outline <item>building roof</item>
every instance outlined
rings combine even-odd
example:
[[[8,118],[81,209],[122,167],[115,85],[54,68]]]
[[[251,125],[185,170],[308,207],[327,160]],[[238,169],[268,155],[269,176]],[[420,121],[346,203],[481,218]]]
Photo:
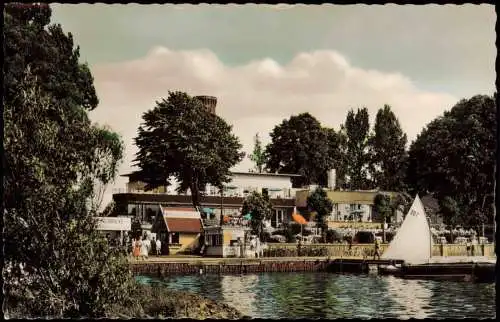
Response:
[[[192,205],[192,201],[191,196],[185,195],[173,195],[161,193],[115,193],[113,196],[113,200],[117,203],[138,203],[159,204],[171,206],[187,207]],[[219,208],[221,204],[221,197],[217,196],[200,196],[200,203],[201,207],[214,208]],[[270,200],[273,207],[288,208],[293,208],[295,205],[295,199],[283,199],[271,198]],[[241,207],[244,201],[244,197],[228,197],[224,196],[222,200],[224,207]]]
[[[328,196],[334,203],[345,204],[364,204],[371,205],[374,203],[374,199],[378,192],[366,191],[367,192],[355,191],[327,191]]]
[[[164,216],[165,223],[169,232],[174,232],[197,233],[201,233],[202,229],[201,219],[189,218],[171,218]]]
[[[177,207],[161,206],[162,210],[165,212],[199,212],[193,207]]]
[[[167,207],[161,206],[161,208],[163,215],[167,218],[176,218],[197,219],[201,219],[201,215],[199,211],[192,207]]]
[[[263,176],[269,176],[294,177],[299,177],[302,175],[294,174],[275,173],[267,173],[249,172],[242,172],[232,171],[234,172],[230,172],[234,175],[244,175]]]
[[[374,199],[377,194],[393,194],[396,192],[374,191],[350,191],[330,190],[326,190],[328,198],[335,204],[351,204],[374,205]],[[312,190],[304,189],[296,192],[296,203],[297,207],[307,207],[307,198],[312,192]]]
[[[264,173],[252,172],[248,172],[232,171],[231,174],[236,175],[245,175],[264,176],[273,176],[292,177],[300,177],[300,175],[296,174],[273,173]],[[131,172],[133,173],[122,174],[119,176],[124,177],[131,177],[135,175],[137,173],[135,172]]]

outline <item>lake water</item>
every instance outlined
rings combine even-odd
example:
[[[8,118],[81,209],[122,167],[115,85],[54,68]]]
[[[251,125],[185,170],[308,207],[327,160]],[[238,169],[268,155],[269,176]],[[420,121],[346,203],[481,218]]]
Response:
[[[477,284],[462,282],[449,282],[399,279],[391,276],[363,275],[343,275],[327,273],[263,273],[248,275],[207,275],[173,276],[160,279],[141,276],[136,278],[142,283],[159,283],[170,289],[189,291],[230,305],[244,314],[254,318],[323,318],[327,319],[344,318],[394,318],[398,319],[415,318],[496,318],[495,284]]]

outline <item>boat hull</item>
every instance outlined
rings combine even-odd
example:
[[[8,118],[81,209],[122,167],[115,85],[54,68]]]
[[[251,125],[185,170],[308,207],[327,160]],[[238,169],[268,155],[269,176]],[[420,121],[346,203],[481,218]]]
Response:
[[[447,280],[460,281],[466,281],[486,283],[492,283],[496,281],[496,264],[490,263],[448,263],[444,264],[433,264],[411,265],[404,265],[400,268],[395,269],[386,267],[379,268],[379,273],[382,275],[392,275],[407,279]]]

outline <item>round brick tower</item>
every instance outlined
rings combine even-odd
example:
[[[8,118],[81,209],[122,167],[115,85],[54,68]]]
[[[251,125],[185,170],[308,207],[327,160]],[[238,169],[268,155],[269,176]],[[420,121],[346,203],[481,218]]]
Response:
[[[215,111],[217,103],[217,98],[213,96],[197,96],[193,97],[195,98],[202,102],[205,107],[210,113],[215,114]]]

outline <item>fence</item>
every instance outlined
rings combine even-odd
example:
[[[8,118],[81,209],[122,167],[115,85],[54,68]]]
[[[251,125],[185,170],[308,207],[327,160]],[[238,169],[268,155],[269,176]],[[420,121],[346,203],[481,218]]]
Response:
[[[326,260],[317,260],[300,259],[302,260],[284,261],[262,261],[249,263],[242,261],[238,263],[229,264],[223,263],[204,263],[200,261],[199,263],[177,263],[173,262],[167,263],[149,263],[131,264],[130,268],[135,275],[153,275],[162,277],[174,274],[197,274],[201,273],[208,274],[212,273],[219,274],[241,274],[250,273],[275,272],[326,271],[331,262]]]
[[[298,244],[292,243],[269,243],[268,248],[264,250],[264,257],[284,257],[307,256],[327,256],[335,258],[350,257],[362,258],[373,257],[374,253],[374,244],[354,244],[350,246],[347,244],[317,244],[301,245],[299,254]],[[466,256],[470,255],[477,256],[485,256],[490,257],[495,255],[493,244],[475,245],[471,249],[471,253],[468,254],[466,245],[456,244],[447,244],[443,245],[433,245],[432,256]],[[381,254],[387,249],[388,244],[380,244],[380,250]]]

